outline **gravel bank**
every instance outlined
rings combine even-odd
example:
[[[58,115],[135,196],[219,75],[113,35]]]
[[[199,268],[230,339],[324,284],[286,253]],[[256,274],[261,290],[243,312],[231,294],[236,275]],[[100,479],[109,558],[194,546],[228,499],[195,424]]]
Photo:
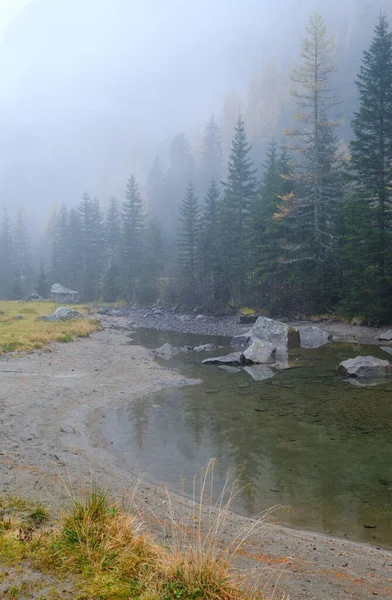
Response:
[[[54,345],[51,352],[39,352],[20,358],[7,357],[0,361],[0,493],[20,495],[46,502],[57,512],[68,503],[70,490],[76,493],[90,487],[92,479],[120,498],[134,498],[146,521],[158,534],[163,532],[156,522],[167,518],[167,497],[162,489],[148,482],[136,482],[134,476],[124,468],[123,457],[114,452],[109,439],[103,437],[101,429],[107,410],[154,392],[165,386],[184,385],[191,383],[175,372],[156,364],[150,352],[141,347],[129,345],[126,336],[119,330],[107,329],[70,344]],[[376,595],[385,600],[392,597],[392,553],[383,549],[304,531],[296,531],[270,524],[258,527],[237,558],[238,566],[255,568],[257,573],[284,588],[292,600],[315,599],[347,599],[366,600]],[[234,537],[248,520],[232,513],[222,536],[223,544]],[[174,496],[172,510],[192,527],[191,506],[185,499]],[[111,319],[103,325],[113,325]]]

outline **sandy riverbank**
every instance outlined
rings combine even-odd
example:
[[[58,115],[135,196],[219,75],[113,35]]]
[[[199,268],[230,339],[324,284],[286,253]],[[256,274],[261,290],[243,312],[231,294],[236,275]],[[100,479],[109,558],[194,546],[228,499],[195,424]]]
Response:
[[[21,495],[46,502],[56,511],[68,503],[68,495],[64,481],[78,491],[88,486],[92,478],[116,495],[129,496],[135,492],[135,479],[123,469],[121,458],[112,451],[110,442],[102,438],[99,426],[107,410],[132,399],[149,394],[164,386],[183,385],[187,381],[177,373],[156,364],[147,349],[127,344],[127,339],[121,331],[106,330],[71,344],[54,345],[52,352],[39,352],[20,358],[8,357],[0,360],[0,493]],[[279,585],[285,588],[293,600],[302,598],[335,599],[353,598],[360,600],[371,597],[392,598],[392,552],[308,532],[296,531],[271,525],[264,526],[253,535],[238,561],[244,566],[263,569],[267,566],[279,569]],[[167,508],[165,492],[145,481],[137,486],[136,499],[148,522],[155,521],[157,517],[164,519]],[[233,535],[244,522],[243,518],[233,515],[225,536]],[[174,503],[179,515],[186,514],[186,501],[177,498]],[[287,561],[284,571],[280,566]]]

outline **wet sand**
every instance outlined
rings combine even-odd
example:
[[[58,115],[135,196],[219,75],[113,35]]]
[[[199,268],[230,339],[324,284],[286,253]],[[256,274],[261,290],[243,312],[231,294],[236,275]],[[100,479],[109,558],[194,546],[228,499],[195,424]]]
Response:
[[[92,479],[119,498],[134,499],[146,521],[160,536],[162,530],[156,521],[166,521],[168,508],[165,490],[148,481],[148,474],[141,482],[123,468],[122,458],[112,450],[110,440],[104,439],[100,428],[107,410],[154,392],[165,386],[190,384],[180,374],[156,364],[150,352],[144,348],[129,345],[123,332],[108,329],[70,344],[54,345],[51,352],[39,352],[19,358],[8,356],[0,360],[0,494],[15,494],[46,502],[56,513],[68,504],[71,490],[78,493],[89,487]],[[302,598],[327,599],[345,599],[392,598],[392,553],[384,549],[351,542],[306,531],[298,531],[270,524],[259,525],[238,556],[238,565],[262,571],[294,600]],[[222,536],[222,542],[235,535],[248,520],[232,513]],[[189,520],[190,502],[176,495],[172,500],[174,510],[179,519]]]

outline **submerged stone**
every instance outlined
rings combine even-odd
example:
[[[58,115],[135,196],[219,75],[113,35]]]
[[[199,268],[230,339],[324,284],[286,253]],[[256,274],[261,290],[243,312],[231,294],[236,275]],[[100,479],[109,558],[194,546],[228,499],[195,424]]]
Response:
[[[272,378],[276,375],[276,372],[268,366],[260,364],[244,367],[244,370],[256,381],[261,381]]]

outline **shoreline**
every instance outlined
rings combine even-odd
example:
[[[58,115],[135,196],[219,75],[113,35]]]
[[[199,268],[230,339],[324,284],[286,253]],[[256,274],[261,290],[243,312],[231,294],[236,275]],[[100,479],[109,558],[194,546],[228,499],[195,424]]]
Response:
[[[121,325],[131,331],[134,328],[146,328],[161,331],[170,331],[187,334],[194,334],[232,337],[248,331],[253,324],[240,324],[238,316],[216,317],[194,313],[178,313],[171,310],[165,310],[158,308],[135,308],[126,306],[118,308],[101,309],[105,322],[121,329]],[[391,325],[379,327],[371,327],[359,325],[353,325],[333,320],[297,320],[281,319],[287,324],[294,327],[307,326],[315,326],[332,334],[332,342],[341,343],[355,343],[367,345],[392,346],[392,342],[383,342],[379,340],[380,335],[392,329]]]
[[[0,376],[2,383],[0,394],[0,446],[1,494],[16,494],[45,502],[56,512],[69,503],[69,487],[79,493],[94,480],[118,498],[132,498],[145,518],[159,537],[163,528],[155,522],[165,520],[167,496],[162,488],[146,479],[138,481],[137,476],[125,470],[111,448],[110,442],[102,437],[100,425],[107,410],[171,385],[187,385],[189,381],[174,371],[155,363],[150,352],[144,348],[130,345],[121,331],[107,328],[88,337],[65,345],[54,345],[51,352],[40,351],[18,359],[8,356],[0,361]],[[309,531],[292,529],[280,525],[268,524],[251,536],[237,561],[242,568],[272,569],[272,582],[279,577],[279,586],[284,588],[293,600],[305,598],[355,598],[361,600],[376,592],[380,598],[391,598],[392,591],[392,552],[381,548]],[[172,493],[173,509],[188,520],[192,504],[189,500]],[[232,512],[227,528],[226,537],[235,536],[242,524],[253,521]],[[108,328],[111,319],[105,319]],[[369,568],[373,572],[369,580]]]

